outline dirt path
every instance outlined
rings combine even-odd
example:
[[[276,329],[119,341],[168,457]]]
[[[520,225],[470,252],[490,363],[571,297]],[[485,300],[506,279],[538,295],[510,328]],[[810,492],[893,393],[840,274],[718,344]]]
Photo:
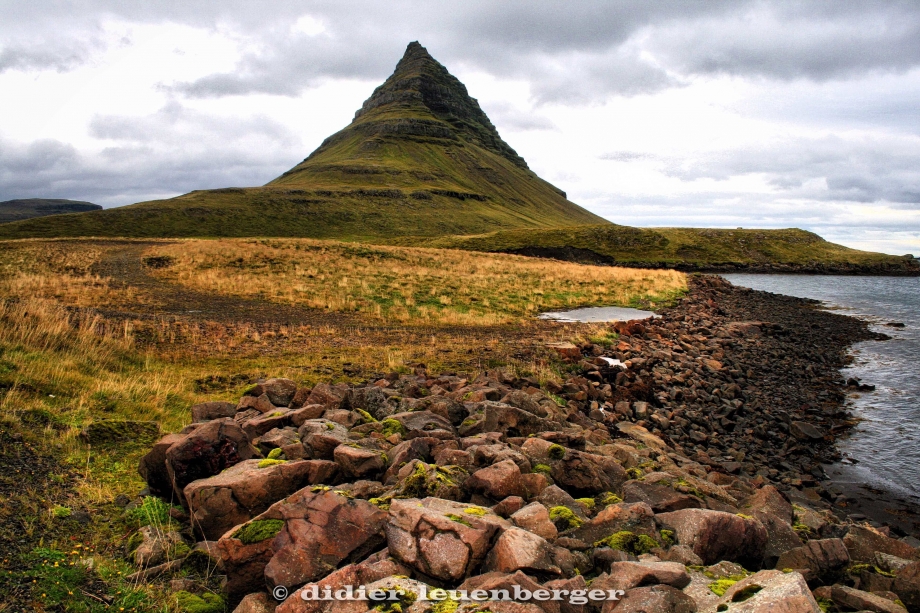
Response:
[[[326,312],[293,305],[278,304],[267,301],[202,292],[160,279],[143,262],[144,253],[151,246],[164,244],[160,242],[132,242],[123,243],[115,242],[103,260],[92,268],[92,273],[111,278],[115,283],[135,288],[155,299],[155,304],[138,303],[137,307],[118,311],[104,308],[98,309],[104,316],[116,318],[144,318],[170,316],[225,323],[248,322],[255,324],[298,325],[349,325],[354,318],[347,314]]]

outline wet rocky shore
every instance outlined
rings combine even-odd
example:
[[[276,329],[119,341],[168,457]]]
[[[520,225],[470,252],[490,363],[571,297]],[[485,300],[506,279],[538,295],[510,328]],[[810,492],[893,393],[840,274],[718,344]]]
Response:
[[[130,538],[126,554],[137,564],[139,581],[182,574],[171,583],[186,606],[231,606],[241,613],[338,611],[545,613],[920,611],[920,545],[909,525],[889,526],[853,511],[852,497],[829,484],[823,465],[839,458],[834,444],[854,423],[844,404],[849,389],[839,372],[852,342],[882,338],[859,320],[820,310],[813,301],[736,288],[718,277],[692,277],[690,294],[658,319],[615,324],[617,335],[600,344],[556,343],[548,347],[568,374],[561,383],[544,382],[498,370],[476,376],[429,372],[420,364],[412,374],[386,373],[361,385],[320,384],[308,389],[286,379],[270,379],[252,386],[237,403],[213,402],[191,407],[190,426],[157,442],[138,467],[149,488],[134,506],[171,503],[168,523],[146,526]],[[515,587],[582,593],[594,589],[618,598],[581,603],[571,599],[475,602],[456,599],[422,600],[418,595],[436,590],[511,590]],[[395,590],[396,602],[314,600],[311,595],[349,585]]]

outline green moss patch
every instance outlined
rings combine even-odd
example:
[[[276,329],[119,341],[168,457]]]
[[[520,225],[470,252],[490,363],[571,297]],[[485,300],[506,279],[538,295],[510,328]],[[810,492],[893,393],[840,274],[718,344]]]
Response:
[[[641,534],[638,535],[629,531],[620,531],[594,543],[595,548],[604,546],[634,555],[640,555],[649,553],[654,548],[660,547],[658,541],[647,535]]]
[[[266,540],[275,537],[283,528],[285,524],[283,520],[272,519],[260,520],[253,521],[245,525],[235,532],[232,536],[245,544],[252,544]]]

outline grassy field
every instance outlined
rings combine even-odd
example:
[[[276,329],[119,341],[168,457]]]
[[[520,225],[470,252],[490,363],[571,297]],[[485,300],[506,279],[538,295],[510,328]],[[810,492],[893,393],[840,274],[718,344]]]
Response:
[[[445,325],[497,325],[517,322],[545,311],[596,305],[649,306],[668,301],[686,288],[682,274],[671,271],[656,272],[555,262],[518,256],[429,249],[396,248],[324,241],[248,239],[228,241],[185,241],[154,248],[150,253],[172,263],[156,272],[164,278],[201,291],[260,298],[338,312],[359,313],[368,319],[392,322]]]
[[[535,320],[529,300],[545,308],[606,302],[629,304],[672,301],[684,288],[683,275],[668,271],[632,271],[570,264],[561,266],[514,256],[297,240],[237,240],[172,242],[31,240],[0,243],[0,577],[0,601],[38,610],[83,611],[178,611],[161,584],[125,580],[132,569],[122,557],[126,540],[144,519],[136,513],[125,513],[115,503],[118,494],[134,498],[143,485],[136,472],[137,460],[148,450],[149,442],[86,445],[78,434],[90,422],[113,419],[159,422],[163,432],[178,430],[189,421],[188,406],[206,400],[234,400],[259,376],[287,376],[307,386],[322,381],[359,381],[391,371],[407,372],[421,362],[433,371],[479,372],[499,366],[546,381],[560,379],[563,367],[543,344],[565,339],[611,341],[607,326],[564,324]],[[253,305],[297,307],[296,320],[246,319],[244,307]],[[190,302],[224,301],[215,320],[187,313]],[[117,266],[129,260],[144,274],[130,276]],[[172,258],[163,269],[142,265],[151,258]]]

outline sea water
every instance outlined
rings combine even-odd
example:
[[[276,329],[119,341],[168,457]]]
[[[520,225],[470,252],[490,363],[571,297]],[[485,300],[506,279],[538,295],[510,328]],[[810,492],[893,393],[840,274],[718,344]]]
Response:
[[[859,342],[852,347],[855,363],[842,370],[842,376],[859,378],[862,383],[876,385],[876,391],[850,394],[851,410],[861,421],[849,436],[839,441],[839,448],[845,457],[844,464],[851,464],[843,471],[835,471],[879,488],[907,494],[913,497],[920,496],[920,277],[873,277],[788,275],[725,274],[725,278],[736,285],[775,293],[820,300],[829,309],[869,321],[873,330],[890,335],[892,340]],[[896,322],[906,324],[903,329],[884,325]]]

